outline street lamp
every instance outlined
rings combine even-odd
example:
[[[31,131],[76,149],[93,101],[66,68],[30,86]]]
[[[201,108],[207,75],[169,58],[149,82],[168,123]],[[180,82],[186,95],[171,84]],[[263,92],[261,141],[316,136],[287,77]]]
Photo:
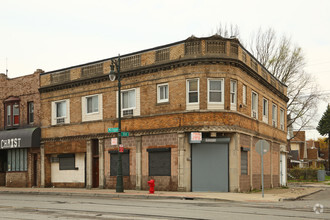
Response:
[[[118,146],[122,145],[121,144],[121,91],[120,72],[120,53],[118,56],[118,61],[111,59],[111,61],[109,77],[112,82],[116,79],[116,74],[117,76],[118,84]],[[116,187],[116,192],[124,192],[123,182],[122,165],[122,157],[121,153],[118,147],[118,158],[117,165],[118,163]],[[115,72],[115,67],[117,71],[117,74]]]

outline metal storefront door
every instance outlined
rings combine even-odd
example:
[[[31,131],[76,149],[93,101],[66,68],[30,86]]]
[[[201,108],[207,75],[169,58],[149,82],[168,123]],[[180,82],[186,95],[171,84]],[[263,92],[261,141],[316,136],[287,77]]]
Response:
[[[192,191],[209,191],[228,192],[228,144],[216,143],[202,143],[200,144],[192,144]]]

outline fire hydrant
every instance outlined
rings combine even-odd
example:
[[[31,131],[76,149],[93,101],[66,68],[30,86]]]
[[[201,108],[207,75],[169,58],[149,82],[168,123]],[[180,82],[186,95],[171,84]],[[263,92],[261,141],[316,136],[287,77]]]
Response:
[[[155,180],[151,179],[152,180],[148,181],[149,187],[150,187],[149,192],[150,194],[154,194]]]

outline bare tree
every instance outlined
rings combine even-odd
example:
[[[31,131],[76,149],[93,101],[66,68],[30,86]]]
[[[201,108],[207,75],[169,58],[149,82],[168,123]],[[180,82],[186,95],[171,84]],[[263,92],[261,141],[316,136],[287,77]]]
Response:
[[[240,38],[240,33],[239,29],[237,25],[230,24],[230,25],[220,23],[217,27],[215,32],[219,35],[226,38],[234,37],[238,39]]]
[[[291,41],[291,39],[284,35],[279,37],[275,30],[271,28],[264,30],[260,28],[256,34],[252,34],[248,42],[249,51],[257,58],[259,62],[271,72],[275,77],[288,86],[287,96],[288,96],[290,100],[287,104],[287,114],[290,116],[287,125],[288,127],[293,126],[297,130],[302,130],[310,125],[311,122],[317,111],[317,102],[320,98],[317,86],[310,74],[304,71],[305,63],[305,56],[301,48],[295,45]],[[238,26],[230,25],[236,29],[230,28],[228,31],[227,26],[219,26],[217,34],[225,36],[235,30],[234,34],[239,32]]]

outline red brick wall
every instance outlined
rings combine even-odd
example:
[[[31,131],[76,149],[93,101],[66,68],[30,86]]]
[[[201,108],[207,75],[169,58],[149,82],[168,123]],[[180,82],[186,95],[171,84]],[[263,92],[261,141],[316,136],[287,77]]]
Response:
[[[63,188],[83,188],[85,187],[85,183],[52,183],[53,188],[54,187]]]
[[[129,158],[130,166],[129,170],[130,172],[130,176],[124,176],[123,178],[124,184],[124,188],[127,189],[136,189],[136,146],[135,148],[136,142],[135,137],[124,137],[126,138],[122,138],[122,144],[124,145],[124,149],[125,149],[129,150]],[[110,176],[110,155],[109,150],[118,150],[118,148],[110,145],[111,143],[111,139],[105,139],[104,142],[104,146],[105,146],[104,150],[105,176],[105,188],[110,188],[112,189],[116,188],[116,176]]]
[[[7,172],[6,175],[6,186],[9,187],[27,187],[28,185],[27,176],[28,176],[27,172]]]
[[[6,182],[5,181],[6,173],[2,173],[1,171],[0,176],[0,186],[5,186]]]
[[[240,192],[245,192],[250,191],[251,187],[250,186],[250,175],[241,175],[240,178]]]
[[[28,107],[27,103],[33,101],[34,103],[34,122],[32,126],[40,126],[40,95],[38,90],[39,86],[39,75],[42,70],[38,70],[33,74],[24,76],[10,79],[3,75],[0,75],[0,86],[1,90],[0,95],[0,103],[1,103],[8,98],[12,96],[15,97],[19,97],[20,101],[20,126],[24,127],[28,125],[27,112],[28,114]],[[0,131],[4,129],[4,105],[2,104],[0,106]]]
[[[178,183],[178,172],[177,174],[178,166],[178,156],[177,145],[178,143],[177,134],[165,134],[163,135],[143,136],[142,139],[142,189],[146,190],[149,188],[147,183],[150,179],[154,179],[156,185],[154,190],[164,190],[177,191]],[[147,148],[168,148],[171,147],[171,176],[149,176],[148,159],[148,155]]]

